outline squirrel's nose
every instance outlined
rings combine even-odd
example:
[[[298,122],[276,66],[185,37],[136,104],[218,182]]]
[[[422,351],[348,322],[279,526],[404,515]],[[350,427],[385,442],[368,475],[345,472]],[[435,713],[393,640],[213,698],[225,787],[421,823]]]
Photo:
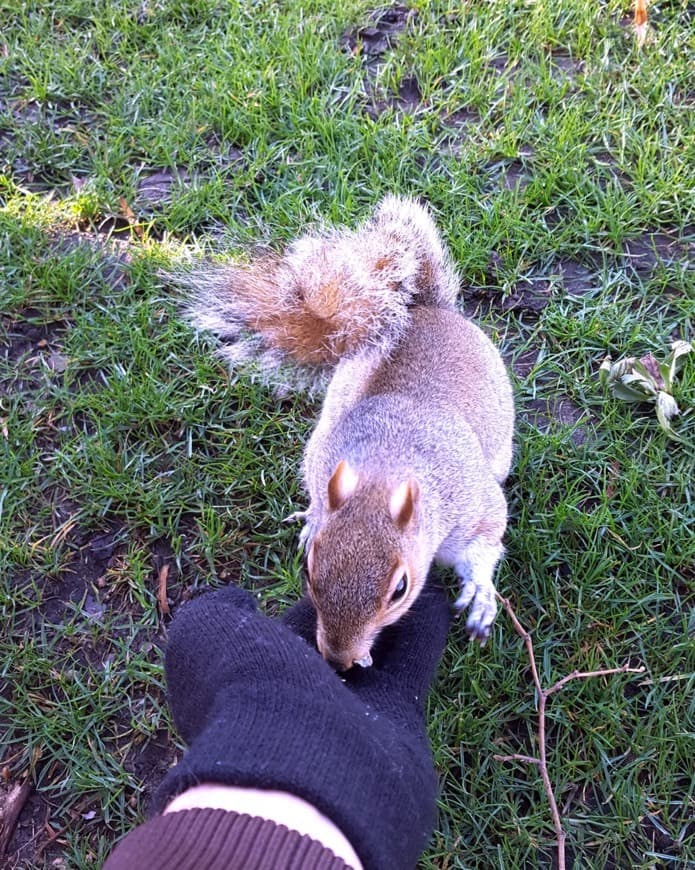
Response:
[[[324,655],[325,660],[337,671],[340,672],[344,672],[350,669],[352,665],[351,663],[339,658],[332,655]]]
[[[324,634],[317,638],[319,650],[324,659],[336,670],[340,672],[347,671],[355,665],[365,668],[370,667],[372,663],[371,653],[368,651],[359,658],[354,657],[355,653],[354,649],[346,652],[339,653],[326,643]]]
[[[359,666],[366,669],[372,665],[372,658],[369,652],[359,659],[353,659],[349,656],[345,657],[334,656],[332,653],[325,656],[326,660],[338,671],[346,671],[355,666]]]
[[[322,656],[335,670],[340,672],[348,670],[352,665],[352,659],[349,657],[342,656],[334,651],[325,641],[324,637],[319,637],[317,645]]]

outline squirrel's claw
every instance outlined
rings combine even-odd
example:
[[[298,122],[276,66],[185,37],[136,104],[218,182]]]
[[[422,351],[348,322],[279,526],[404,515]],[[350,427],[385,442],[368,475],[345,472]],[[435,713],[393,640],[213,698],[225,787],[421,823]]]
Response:
[[[308,515],[308,511],[295,511],[283,519],[282,522],[289,523],[301,521],[305,521]]]
[[[460,612],[470,604],[470,611],[465,625],[471,641],[477,641],[483,647],[491,634],[491,627],[497,612],[497,606],[495,598],[495,589],[493,584],[478,585],[473,580],[466,580],[462,585],[461,592],[454,606]]]

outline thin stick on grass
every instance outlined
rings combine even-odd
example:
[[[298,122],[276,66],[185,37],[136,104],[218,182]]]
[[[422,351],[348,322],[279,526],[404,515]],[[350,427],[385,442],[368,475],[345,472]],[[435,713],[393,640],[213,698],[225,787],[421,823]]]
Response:
[[[538,757],[519,754],[505,755],[493,755],[494,760],[503,762],[516,761],[535,766],[539,769],[547,799],[550,807],[556,838],[558,853],[558,870],[566,870],[566,834],[562,826],[561,816],[554,793],[547,766],[546,729],[546,706],[548,698],[572,680],[606,676],[623,673],[644,673],[645,667],[633,668],[625,664],[621,667],[591,671],[574,671],[557,681],[547,689],[543,689],[539,677],[531,635],[520,623],[508,599],[497,594],[498,599],[506,611],[512,622],[516,632],[523,640],[527,650],[534,685],[538,695]]]
[[[15,783],[5,792],[0,794],[0,860],[5,856],[11,840],[18,820],[24,806],[33,790],[33,786],[27,777],[22,783]]]
[[[167,585],[169,570],[169,565],[165,563],[160,566],[158,573],[158,584],[157,599],[161,615],[166,616],[170,615],[170,611],[167,594]]]

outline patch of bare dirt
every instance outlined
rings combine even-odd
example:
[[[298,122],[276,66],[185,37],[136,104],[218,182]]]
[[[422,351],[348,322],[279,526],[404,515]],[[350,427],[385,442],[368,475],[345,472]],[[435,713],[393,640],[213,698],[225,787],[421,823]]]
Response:
[[[379,97],[376,90],[371,83],[366,87],[371,99],[369,103],[365,108],[365,112],[371,117],[375,119],[386,112],[392,110],[405,114],[414,114],[425,107],[417,78],[413,76],[409,76],[402,79],[395,95],[389,94],[384,97]]]
[[[456,133],[480,122],[480,115],[474,110],[463,107],[444,115],[440,120],[442,127],[446,130],[450,130]]]
[[[171,766],[178,760],[180,753],[172,744],[172,738],[168,730],[157,730],[154,736],[131,747],[124,765],[125,770],[142,784],[141,793],[144,798],[144,806],[148,807],[158,786]]]
[[[512,292],[502,301],[502,311],[515,311],[519,310],[527,312],[539,313],[547,306],[551,299],[552,289],[551,282],[544,277],[523,279],[516,283]]]
[[[488,68],[499,74],[509,72],[513,72],[518,66],[518,61],[511,61],[506,53],[503,53],[489,60],[487,64]]]
[[[590,413],[573,403],[568,397],[555,396],[550,398],[539,398],[521,403],[518,409],[518,416],[535,427],[540,431],[546,433],[559,427],[572,427],[568,438],[576,446],[580,446],[585,443],[589,435],[588,428],[577,424],[590,419]]]
[[[598,277],[596,273],[580,263],[575,261],[563,259],[557,262],[557,266],[560,276],[560,281],[565,292],[572,296],[578,297],[586,295],[599,285]]]
[[[353,55],[363,58],[367,67],[374,69],[375,64],[395,43],[399,35],[406,27],[411,19],[415,17],[417,11],[402,3],[395,3],[389,7],[374,11],[369,22],[363,26],[342,35],[341,44]]]
[[[500,313],[517,312],[538,316],[552,299],[552,282],[546,277],[522,279],[515,284],[511,293],[506,294],[494,287],[478,286],[469,286],[464,292],[464,311],[470,315],[477,314],[487,314],[493,311]]]
[[[651,274],[659,265],[667,265],[681,262],[691,267],[695,267],[695,242],[685,240],[671,233],[660,231],[646,231],[640,235],[626,241],[623,245],[622,256],[627,265],[640,275]]]
[[[367,24],[345,33],[341,39],[341,44],[346,51],[361,59],[364,72],[363,86],[366,99],[364,111],[374,119],[390,109],[406,113],[413,113],[422,107],[422,97],[419,84],[415,76],[407,76],[402,79],[395,94],[379,93],[376,82],[379,66],[384,56],[396,43],[399,36],[417,14],[416,10],[402,3],[395,3],[389,7],[375,10]]]
[[[487,165],[486,169],[489,177],[495,187],[499,187],[505,190],[522,190],[531,182],[533,175],[533,168],[532,161],[535,152],[530,146],[522,146],[515,157],[495,160]]]
[[[399,85],[397,102],[401,110],[407,113],[414,113],[422,105],[422,96],[417,78],[414,76],[403,77]]]
[[[598,182],[601,188],[605,190],[611,180],[624,188],[628,188],[632,182],[630,177],[621,169],[617,160],[609,151],[600,151],[592,155],[592,161],[598,176]]]
[[[586,69],[585,61],[579,60],[564,52],[558,52],[551,53],[550,60],[550,64],[553,77],[559,80],[564,79],[569,79],[573,80],[584,73]]]
[[[205,143],[212,157],[212,161],[217,168],[222,170],[227,169],[232,169],[237,170],[248,165],[248,159],[244,148],[239,145],[235,144],[224,139],[216,133],[211,133],[206,136]]]
[[[11,363],[15,365],[27,360],[36,360],[46,352],[51,353],[53,349],[60,347],[62,337],[69,326],[68,322],[60,318],[54,321],[46,322],[41,313],[32,309],[26,309],[22,314],[23,320],[19,324],[11,315],[3,315],[0,320],[5,334],[3,344],[3,356]],[[17,388],[16,381],[13,388]]]
[[[536,347],[531,347],[515,356],[511,363],[512,370],[517,377],[521,379],[527,378],[536,366],[539,358],[540,349]]]
[[[463,107],[439,118],[442,133],[439,145],[443,156],[457,158],[461,156],[463,149],[463,142],[470,136],[472,131],[480,122],[480,115],[475,111]]]
[[[522,190],[531,182],[531,176],[524,161],[517,159],[494,164],[490,168],[490,174],[495,183],[505,190]]]
[[[184,167],[177,167],[173,169],[165,168],[143,174],[137,182],[135,204],[140,212],[152,214],[162,206],[170,203],[176,193],[190,184],[190,176]]]

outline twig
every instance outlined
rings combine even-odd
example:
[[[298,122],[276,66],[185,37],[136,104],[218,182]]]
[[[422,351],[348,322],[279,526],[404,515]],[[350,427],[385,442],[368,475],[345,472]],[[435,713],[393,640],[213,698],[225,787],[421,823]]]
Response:
[[[540,759],[535,757],[519,754],[515,754],[503,756],[497,754],[493,756],[494,760],[502,762],[518,761],[533,765],[540,765]]]
[[[169,570],[169,565],[165,563],[160,566],[158,573],[158,587],[157,598],[160,612],[163,616],[167,616],[170,614],[170,610],[167,597],[167,585]]]
[[[575,679],[585,679],[600,676],[604,676],[622,673],[644,673],[645,667],[633,668],[625,665],[615,668],[585,672],[575,671],[557,681],[554,685],[545,690],[546,697],[556,692],[567,683]]]
[[[622,673],[644,673],[645,667],[633,668],[626,665],[620,667],[586,672],[574,671],[559,680],[547,689],[543,689],[539,677],[531,635],[520,623],[509,601],[498,594],[497,598],[504,608],[512,622],[516,632],[523,640],[527,650],[534,685],[538,695],[538,757],[517,754],[507,755],[493,755],[494,760],[503,762],[518,761],[538,767],[543,783],[545,793],[550,807],[556,838],[558,853],[558,870],[566,870],[566,834],[562,826],[561,816],[550,779],[547,764],[546,735],[546,706],[548,698],[572,680],[612,675]]]
[[[28,778],[21,783],[15,783],[0,799],[0,858],[4,857],[9,846],[17,822],[23,808],[33,789],[33,785]]]
[[[663,683],[673,682],[685,680],[689,680],[695,677],[695,672],[687,674],[681,674],[669,675],[654,679],[655,678],[647,678],[639,682],[638,686],[651,686]]]

